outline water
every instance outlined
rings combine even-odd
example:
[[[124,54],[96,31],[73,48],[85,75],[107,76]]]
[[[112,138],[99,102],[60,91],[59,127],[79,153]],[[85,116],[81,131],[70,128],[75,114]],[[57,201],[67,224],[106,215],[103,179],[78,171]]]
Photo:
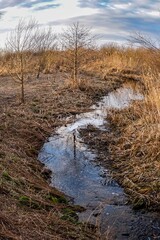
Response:
[[[39,160],[42,162],[53,172],[51,182],[52,185],[74,199],[74,203],[82,206],[86,208],[85,212],[79,214],[79,219],[82,221],[86,221],[98,225],[102,234],[102,238],[109,236],[109,239],[148,239],[146,238],[139,238],[134,230],[139,228],[139,218],[126,203],[127,199],[122,188],[111,178],[109,172],[105,169],[96,165],[95,161],[96,155],[88,149],[88,148],[83,142],[79,135],[79,130],[88,126],[86,125],[92,125],[105,131],[104,123],[105,123],[108,110],[112,108],[118,109],[122,109],[128,106],[134,100],[142,100],[143,96],[135,91],[130,87],[123,87],[109,94],[100,101],[97,105],[93,105],[90,112],[77,115],[74,122],[65,126],[59,128],[54,135],[47,140],[49,141],[45,143],[39,154]],[[150,220],[147,216],[143,214],[141,224],[141,230],[146,224],[146,218]],[[149,233],[145,233],[145,237],[147,237]],[[134,225],[134,229],[132,230],[132,225]]]

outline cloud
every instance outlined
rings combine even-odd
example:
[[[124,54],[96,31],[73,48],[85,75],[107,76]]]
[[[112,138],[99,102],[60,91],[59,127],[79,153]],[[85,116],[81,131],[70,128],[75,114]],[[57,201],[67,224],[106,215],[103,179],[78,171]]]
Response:
[[[43,11],[44,10],[56,8],[60,6],[60,4],[50,4],[46,5],[34,8],[33,10],[36,11]]]
[[[5,29],[0,29],[0,33],[5,33],[11,30],[9,29],[11,28],[3,28]]]
[[[146,8],[151,8],[158,9],[156,8],[160,6],[160,4],[159,0],[153,0],[155,1],[149,0],[129,0],[131,1],[123,0],[78,0],[78,2],[79,6],[83,8],[84,7],[96,8],[99,7],[99,8],[108,7],[110,5],[131,5],[137,8],[141,7]]]
[[[88,17],[88,19],[82,19],[83,21],[91,24],[98,31],[103,28],[103,32],[107,31],[107,35],[110,31],[115,31],[116,35],[119,35],[119,38],[125,38],[133,32],[138,31],[149,35],[153,35],[158,37],[160,30],[159,31],[160,13],[160,1],[156,0],[152,1],[153,0],[132,0],[128,1],[124,0],[78,0],[78,4],[80,8],[89,8],[98,9],[99,12],[93,16]],[[114,40],[116,38],[112,35]]]
[[[159,37],[160,9],[160,0],[97,0],[22,0],[0,0],[0,12],[5,12],[3,19],[0,23],[0,28],[3,29],[14,28],[18,22],[19,19],[23,17],[27,18],[34,17],[41,25],[50,25],[54,26],[56,32],[61,32],[63,28],[72,23],[78,21],[83,24],[93,28],[93,31],[101,35],[104,41],[123,41],[125,42],[129,35],[136,31],[150,36]]]
[[[27,1],[20,4],[20,6],[28,8],[31,8],[37,5],[42,4],[51,3],[54,1],[52,0],[35,0],[33,1]],[[56,7],[58,5],[59,7],[59,4],[55,4]],[[43,5],[45,7],[48,5]]]
[[[100,0],[101,1],[93,0],[88,0],[84,1],[82,0],[77,1],[79,2],[79,7],[84,8],[88,7],[89,8],[102,8],[106,6],[107,2],[108,1],[104,1]]]
[[[5,11],[0,11],[0,18],[2,18],[5,13]]]
[[[23,2],[20,0],[7,0],[9,1],[4,0],[0,0],[0,9],[4,9],[10,7],[14,7],[21,4]],[[26,1],[24,0],[24,2],[28,2]]]
[[[82,9],[93,9],[98,11],[90,15],[89,13],[87,16],[82,15],[77,17],[72,17],[67,19],[50,22],[50,25],[58,26],[59,25],[68,25],[78,21],[83,24],[89,26],[93,28],[95,33],[97,33],[102,36],[102,39],[108,41],[120,41],[126,42],[129,36],[135,32],[141,32],[148,35],[157,37],[159,34],[159,30],[160,14],[157,7],[160,7],[160,2],[158,1],[153,2],[148,0],[142,0],[140,1],[136,0],[132,1],[120,0],[122,1],[115,0],[109,1],[111,0],[78,0],[78,6]]]
[[[137,16],[141,15],[143,17],[157,18],[160,19],[160,1],[158,0],[153,0],[155,1],[149,0],[140,0],[142,1],[136,0],[132,0],[128,1],[124,0],[99,0],[78,0],[78,4],[80,8],[86,8],[86,7],[99,9],[99,11],[103,12],[112,11],[115,15],[111,16],[114,18],[117,13],[119,16],[123,16],[124,14]]]
[[[26,0],[6,0],[8,1],[4,0],[0,0],[0,9],[10,8],[11,7],[15,7],[17,6],[27,8],[31,8],[39,4],[52,3],[56,0],[28,0],[30,1]],[[58,7],[58,4],[55,4],[55,7]],[[44,6],[45,8],[45,5]]]

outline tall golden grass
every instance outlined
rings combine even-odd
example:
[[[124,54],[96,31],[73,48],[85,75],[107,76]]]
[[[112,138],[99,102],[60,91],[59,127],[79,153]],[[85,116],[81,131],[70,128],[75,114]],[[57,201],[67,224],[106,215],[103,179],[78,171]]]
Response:
[[[135,49],[131,47],[126,47],[115,45],[116,46],[109,45],[102,48],[98,51],[97,52],[93,52],[92,54],[96,54],[96,57],[93,62],[91,61],[88,62],[87,66],[90,67],[94,66],[94,68],[98,70],[106,68],[108,69],[112,68],[116,68],[117,70],[121,70],[126,68],[137,69],[135,70],[141,69],[141,68],[143,64],[143,59],[146,58],[146,54],[148,54],[148,51],[145,49],[141,48]]]
[[[141,207],[143,206],[160,209],[160,136],[160,68],[159,59],[157,53],[146,52],[148,57],[142,61],[141,77],[143,84],[143,90],[141,90],[144,96],[144,100],[139,102],[134,102],[129,109],[127,109],[120,111],[112,111],[109,117],[112,126],[116,133],[114,141],[110,145],[110,151],[113,161],[113,166],[115,166],[117,170],[117,177],[122,184],[130,194],[132,197],[131,199],[136,207]]]

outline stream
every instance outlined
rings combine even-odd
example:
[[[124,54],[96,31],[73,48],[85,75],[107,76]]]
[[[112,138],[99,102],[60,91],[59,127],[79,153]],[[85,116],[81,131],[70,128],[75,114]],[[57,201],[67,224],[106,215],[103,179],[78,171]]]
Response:
[[[147,213],[143,211],[133,211],[131,207],[127,203],[127,197],[125,194],[123,189],[112,179],[108,170],[98,165],[95,161],[96,157],[95,153],[88,148],[83,142],[79,134],[79,130],[88,126],[86,125],[92,125],[104,131],[108,131],[105,129],[106,123],[106,118],[108,110],[113,108],[118,109],[122,109],[128,106],[134,100],[142,100],[144,97],[130,86],[125,86],[110,93],[95,105],[92,106],[89,112],[76,115],[73,123],[60,127],[48,140],[44,145],[39,154],[38,159],[48,168],[52,171],[51,185],[63,192],[74,200],[74,204],[83,206],[86,210],[79,214],[79,221],[86,222],[96,225],[100,231],[101,237],[100,239],[116,239],[121,240],[130,239],[141,240],[160,239],[160,222],[155,213]]]

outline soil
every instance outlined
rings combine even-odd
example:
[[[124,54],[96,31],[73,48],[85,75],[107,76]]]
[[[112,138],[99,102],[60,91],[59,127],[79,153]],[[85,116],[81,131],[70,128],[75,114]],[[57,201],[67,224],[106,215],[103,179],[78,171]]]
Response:
[[[95,103],[103,96],[109,92],[121,86],[128,78],[124,73],[123,77],[115,75],[109,76],[102,79],[97,77],[83,76],[87,80],[87,84],[78,88],[72,88],[68,79],[66,82],[66,76],[61,73],[41,75],[38,80],[33,75],[25,82],[25,104],[20,104],[20,85],[7,76],[0,78],[0,118],[1,122],[0,131],[0,177],[1,175],[0,188],[0,206],[0,239],[25,240],[37,239],[41,240],[58,239],[98,239],[99,233],[97,229],[92,225],[84,225],[79,223],[77,217],[77,212],[84,211],[81,207],[72,205],[69,197],[54,188],[50,186],[50,171],[45,168],[37,159],[39,151],[49,136],[54,132],[56,128],[71,122],[75,114],[88,111],[89,107]],[[106,139],[101,131],[89,126],[88,130],[83,130],[83,137],[85,142],[98,153],[98,161],[103,165],[113,171],[109,158],[109,153],[106,147],[110,144],[114,143],[114,139],[109,135],[110,139]],[[149,227],[148,221],[142,227],[140,216],[133,226],[139,234],[137,239],[146,239],[141,237],[141,228],[148,231]],[[153,239],[158,239],[159,235],[159,230],[155,224],[155,228],[152,232]],[[123,239],[130,233],[126,232]],[[159,221],[159,214],[157,218]]]
[[[122,170],[119,169],[115,163],[112,158],[112,154],[110,151],[110,147],[115,144],[115,137],[118,133],[118,131],[114,131],[108,121],[106,125],[107,132],[103,130],[98,129],[91,125],[86,128],[88,129],[81,129],[81,136],[85,144],[89,146],[90,150],[97,155],[96,161],[98,165],[100,165],[109,170],[111,177],[119,183],[124,188],[128,201],[120,205],[118,204],[117,208],[119,208],[119,212],[120,216],[114,216],[114,211],[110,210],[113,216],[113,220],[117,219],[113,223],[113,227],[108,234],[108,237],[111,237],[111,239],[124,239],[135,240],[139,239],[143,240],[148,239],[160,239],[160,212],[158,206],[154,204],[154,202],[151,203],[150,207],[146,207],[137,197],[137,201],[134,200],[135,194],[134,195],[128,190],[127,185],[123,184],[123,180],[125,177]],[[106,240],[106,232],[104,235]],[[115,234],[111,235],[112,231]],[[104,217],[104,223],[105,221],[105,215]],[[126,209],[128,205],[128,210]],[[119,233],[117,230],[119,228]],[[103,219],[103,215],[101,218]],[[112,230],[116,229],[116,231]],[[124,234],[121,233],[124,232]]]
[[[122,84],[124,80],[115,78],[109,81],[88,77],[85,87],[74,88],[70,87],[70,83],[62,73],[55,73],[57,74],[43,75],[37,80],[33,75],[25,82],[25,103],[21,105],[20,98],[20,85],[8,76],[0,77],[0,118],[1,122],[0,131],[0,174],[1,178],[0,185],[0,202],[4,204],[0,204],[0,239],[74,239],[97,239],[97,234],[92,226],[83,226],[77,222],[76,212],[82,211],[82,208],[76,207],[69,202],[69,198],[65,197],[64,194],[49,186],[49,181],[48,177],[50,174],[37,159],[38,153],[45,141],[56,128],[70,122],[76,113],[84,112],[103,95]],[[71,209],[72,211],[68,210],[66,215],[66,209]]]

